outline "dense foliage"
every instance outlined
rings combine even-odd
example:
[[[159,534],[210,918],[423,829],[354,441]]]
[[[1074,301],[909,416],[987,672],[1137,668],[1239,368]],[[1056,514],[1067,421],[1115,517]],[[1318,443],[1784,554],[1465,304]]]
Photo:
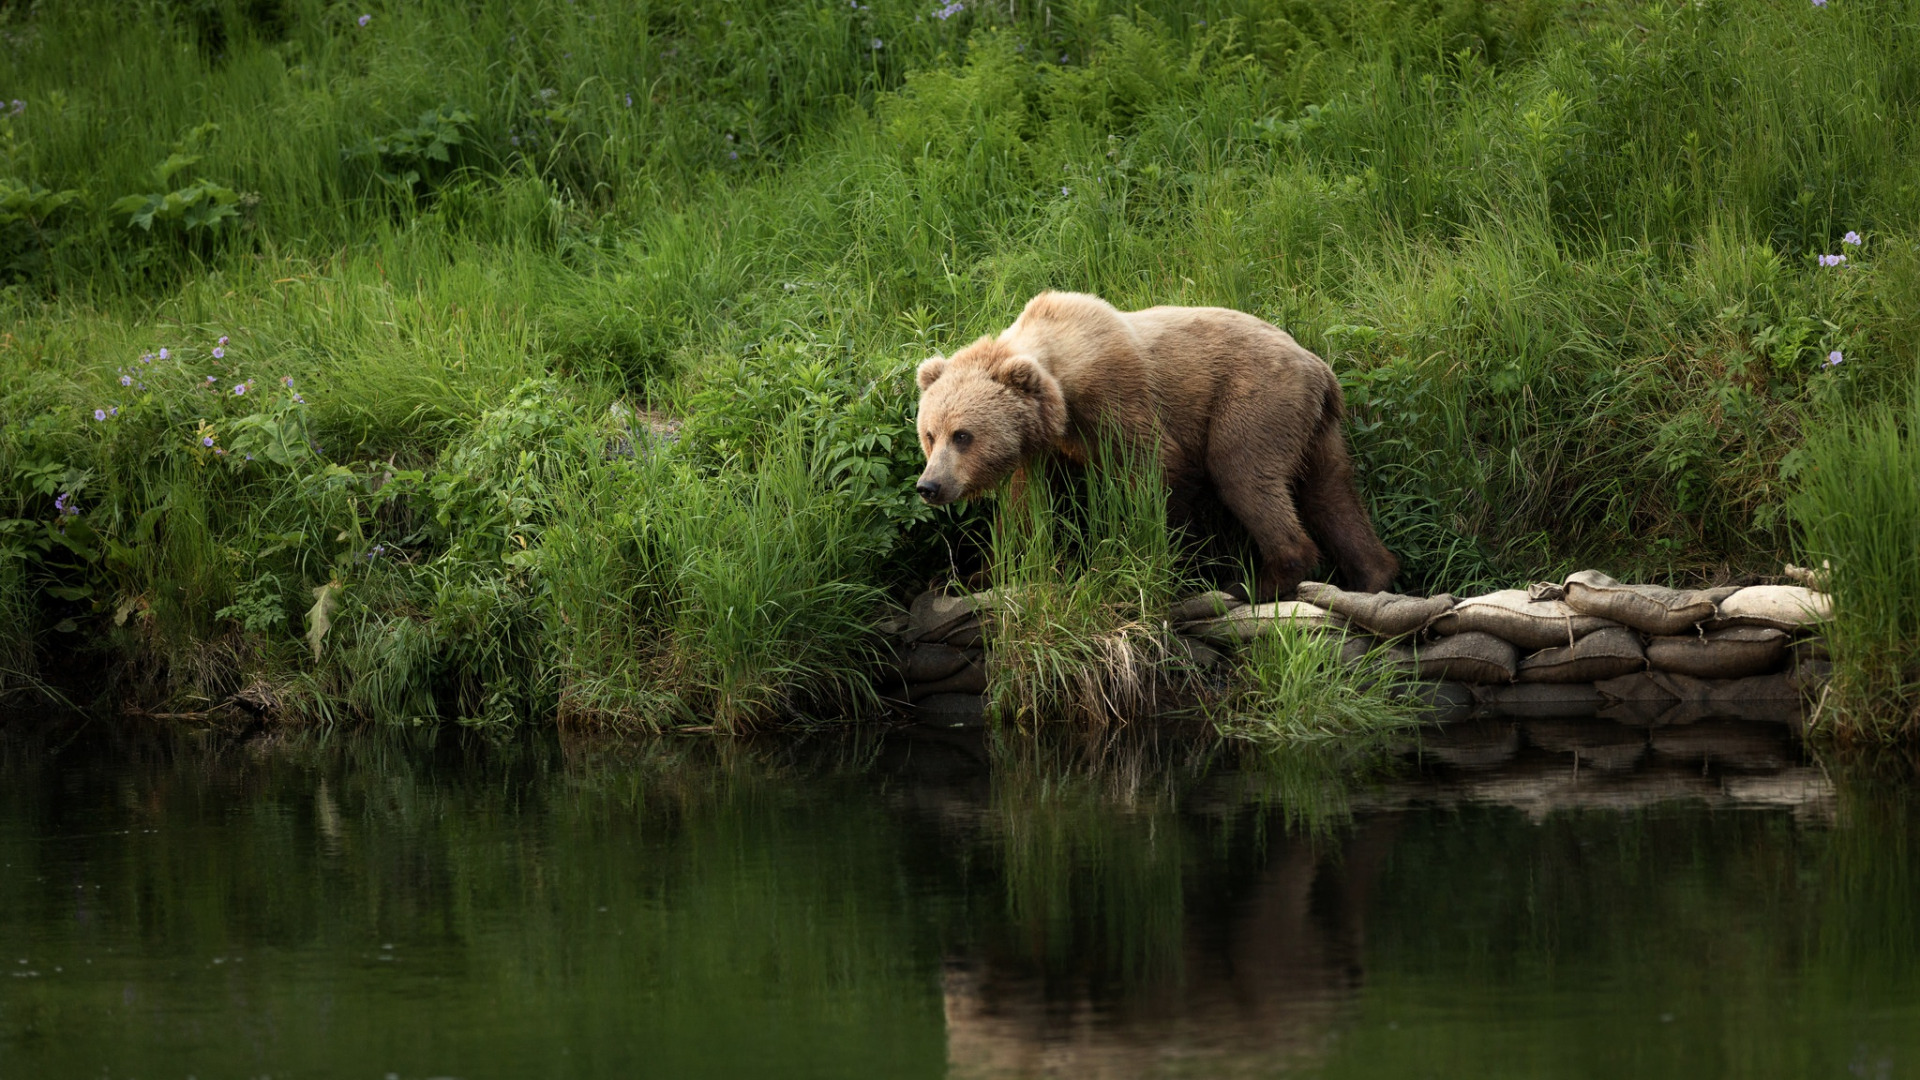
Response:
[[[1467,588],[1593,564],[1624,574],[1696,580],[1775,570],[1797,541],[1786,507],[1806,468],[1802,435],[1908,393],[1920,320],[1920,12],[1903,0],[1699,0],[1678,4],[1368,0],[1114,4],[541,2],[345,6],[308,0],[152,0],[0,9],[0,263],[6,336],[0,339],[0,664],[24,679],[49,659],[87,650],[187,707],[245,693],[290,715],[501,721],[526,714],[736,722],[861,699],[861,626],[883,594],[943,573],[961,523],[913,501],[912,363],[1003,324],[1041,287],[1095,290],[1124,307],[1166,302],[1226,304],[1273,319],[1331,361],[1346,382],[1365,487],[1408,589]]]

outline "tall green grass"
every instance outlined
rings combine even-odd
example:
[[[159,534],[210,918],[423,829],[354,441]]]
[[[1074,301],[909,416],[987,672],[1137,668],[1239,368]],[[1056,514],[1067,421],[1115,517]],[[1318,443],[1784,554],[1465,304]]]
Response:
[[[1,649],[28,667],[90,648],[202,706],[264,680],[300,715],[487,720],[561,705],[658,724],[737,700],[776,714],[853,668],[860,650],[835,631],[795,669],[736,656],[658,667],[645,650],[616,649],[612,610],[633,611],[635,641],[706,640],[661,567],[618,521],[631,484],[594,461],[614,405],[681,423],[670,487],[713,523],[711,566],[758,566],[755,500],[795,489],[770,462],[803,458],[816,489],[853,507],[845,521],[811,518],[779,544],[834,542],[774,589],[819,597],[837,621],[875,588],[903,593],[944,572],[957,521],[914,502],[913,362],[1005,324],[1042,287],[1089,289],[1123,305],[1229,304],[1281,323],[1341,373],[1363,485],[1408,591],[1505,584],[1590,563],[1624,576],[1693,581],[1774,570],[1795,541],[1784,468],[1809,425],[1903,395],[1920,337],[1920,23],[1900,0],[1475,5],[1197,3],[974,6],[943,20],[927,4],[506,0],[351,11],[313,1],[8,7],[0,24],[0,157],[0,542],[19,571],[0,574]],[[313,451],[293,463],[235,469],[196,450],[202,423],[226,436],[293,413],[205,391],[292,377]],[[183,360],[138,391],[117,379],[163,344]],[[308,638],[316,589],[339,583],[317,661]],[[498,415],[531,380],[553,423]],[[460,448],[504,423],[501,452],[475,457]],[[114,207],[131,197],[159,207],[148,230]],[[599,584],[621,601],[587,613]]]
[[[1903,408],[1883,407],[1860,415],[1840,417],[1833,426],[1814,433],[1806,442],[1803,490],[1793,509],[1802,526],[1808,560],[1827,576],[1835,614],[1824,633],[1836,667],[1828,698],[1822,702],[1822,718],[1842,735],[1885,739],[1920,732],[1920,588],[1920,382],[1913,395]]]
[[[1223,733],[1261,743],[1300,749],[1329,744],[1385,746],[1396,733],[1402,733],[1418,724],[1421,710],[1404,693],[1409,677],[1390,666],[1383,646],[1349,660],[1342,651],[1352,647],[1342,635],[1283,625],[1242,646],[1231,691],[1211,708]]]
[[[1101,440],[1095,464],[1071,477],[1034,467],[1008,485],[990,535],[995,606],[986,643],[993,653],[991,700],[1001,719],[1017,723],[1064,719],[1097,724],[1143,716],[1179,685],[1178,644],[1165,613],[1184,578],[1175,539],[1167,527],[1167,495],[1157,457],[1110,437]]]

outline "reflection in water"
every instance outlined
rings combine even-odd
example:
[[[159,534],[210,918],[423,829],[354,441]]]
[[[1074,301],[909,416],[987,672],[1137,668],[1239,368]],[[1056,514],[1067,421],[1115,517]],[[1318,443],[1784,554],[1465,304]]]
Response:
[[[1022,736],[917,729],[742,741],[480,744],[371,738],[244,743],[16,733],[0,742],[0,965],[0,1076],[331,1075],[500,1077],[650,1075],[1077,1077],[1268,1075],[1910,1075],[1920,1064],[1920,832],[1910,764],[1809,761],[1783,724],[1715,720],[1655,727],[1551,719],[1471,721],[1429,730],[1385,761],[1276,756],[1186,731]]]

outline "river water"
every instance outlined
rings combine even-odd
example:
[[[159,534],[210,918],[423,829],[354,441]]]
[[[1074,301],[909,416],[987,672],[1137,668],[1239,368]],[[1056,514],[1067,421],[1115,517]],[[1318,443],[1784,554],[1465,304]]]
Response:
[[[1780,723],[1703,720],[1682,727],[1596,730],[1586,723],[1485,721],[1429,734],[1419,753],[1356,761],[1270,753],[1189,733],[1030,736],[920,729],[628,743],[369,735],[264,739],[12,725],[0,752],[0,1079],[845,1076],[1920,1077],[1920,804],[1912,766],[1890,755],[1813,759]]]

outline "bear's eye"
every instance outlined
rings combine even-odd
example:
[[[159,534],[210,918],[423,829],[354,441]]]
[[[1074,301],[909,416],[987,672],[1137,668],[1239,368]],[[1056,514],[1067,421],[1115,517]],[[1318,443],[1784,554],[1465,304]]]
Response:
[[[951,437],[952,441],[957,448],[964,449],[972,443],[973,439],[973,435],[969,432],[964,430],[954,431]]]

